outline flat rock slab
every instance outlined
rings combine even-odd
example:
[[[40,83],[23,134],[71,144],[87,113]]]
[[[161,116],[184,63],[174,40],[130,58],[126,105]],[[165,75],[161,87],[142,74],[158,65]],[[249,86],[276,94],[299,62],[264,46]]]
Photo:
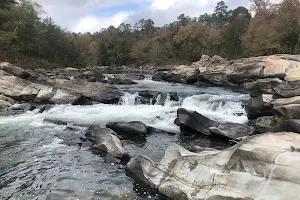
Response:
[[[155,163],[148,157],[141,155],[132,159],[127,165],[128,171],[137,179],[152,188],[157,190],[166,197],[176,200],[205,200],[228,199],[246,199],[269,200],[279,199],[286,200],[294,200],[299,198],[300,194],[300,154],[299,149],[300,135],[292,133],[272,133],[261,135],[253,136],[243,140],[236,145],[221,152],[210,150],[199,153],[193,153],[188,151],[177,144],[173,144],[168,147],[163,158],[159,163]]]

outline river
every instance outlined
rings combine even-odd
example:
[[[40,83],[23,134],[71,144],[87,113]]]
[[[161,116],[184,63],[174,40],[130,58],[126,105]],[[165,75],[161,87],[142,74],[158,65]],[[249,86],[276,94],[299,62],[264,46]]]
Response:
[[[72,125],[76,124],[104,124],[114,121],[142,121],[147,125],[165,131],[158,131],[148,136],[145,140],[133,141],[123,141],[125,150],[131,155],[144,154],[157,161],[161,159],[166,148],[171,143],[177,143],[185,147],[193,145],[221,149],[227,148],[228,144],[222,141],[214,140],[204,136],[193,138],[181,135],[179,128],[174,123],[177,109],[181,107],[198,112],[214,120],[224,122],[247,123],[247,118],[242,103],[250,97],[246,94],[242,94],[219,88],[190,86],[186,85],[152,81],[150,78],[143,80],[139,80],[137,85],[120,87],[124,94],[118,105],[108,105],[100,104],[89,106],[58,105],[43,113],[32,111],[20,115],[0,117],[0,199],[40,200],[44,199],[63,200],[78,200],[141,199],[159,199],[158,195],[151,193],[125,174],[124,166],[118,164],[108,156],[94,154],[86,144],[80,150],[78,146],[79,138],[83,136],[88,128]],[[147,90],[163,93],[148,102],[140,102],[138,92]],[[69,125],[57,125],[45,122],[45,118],[66,121]],[[178,93],[178,101],[171,101],[170,93]],[[176,134],[167,134],[171,132]]]

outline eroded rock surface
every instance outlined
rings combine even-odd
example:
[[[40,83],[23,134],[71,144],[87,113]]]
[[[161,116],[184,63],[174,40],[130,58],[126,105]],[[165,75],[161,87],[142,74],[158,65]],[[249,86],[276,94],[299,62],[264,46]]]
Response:
[[[254,136],[243,140],[235,146],[221,152],[213,150],[202,151],[201,153],[193,153],[175,144],[170,145],[167,149],[164,157],[159,163],[155,163],[148,157],[141,155],[132,159],[127,166],[128,171],[137,179],[150,187],[159,191],[159,193],[173,200],[190,200],[243,199],[272,200],[276,199],[285,200],[292,200],[297,199],[300,195],[300,171],[299,167],[300,161],[300,135],[292,133],[273,133]]]

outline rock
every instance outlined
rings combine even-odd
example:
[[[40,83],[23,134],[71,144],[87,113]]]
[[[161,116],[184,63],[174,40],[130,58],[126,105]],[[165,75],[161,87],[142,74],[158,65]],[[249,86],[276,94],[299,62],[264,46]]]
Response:
[[[300,69],[299,67],[297,68],[292,69],[289,73],[285,78],[284,80],[287,81],[299,81],[300,79]]]
[[[255,129],[246,125],[241,124],[229,123],[223,123],[225,124],[221,124],[217,127],[210,127],[209,130],[211,134],[211,135],[221,137],[223,137],[230,140],[235,140],[238,138],[248,136],[252,134],[253,134],[254,130]]]
[[[129,79],[112,78],[111,78],[108,80],[109,85],[110,84],[115,85],[130,85],[137,84],[137,83]]]
[[[81,97],[77,94],[73,94],[69,92],[68,92],[65,90],[58,89],[55,94],[51,99],[50,101],[54,103],[55,104],[71,104],[77,100],[77,99]]]
[[[104,79],[105,81],[105,77],[102,73],[100,69],[94,68],[94,69],[87,71],[84,72],[75,78],[80,78],[85,79],[90,82],[103,82]]]
[[[287,57],[282,55],[275,55],[273,56],[267,56],[255,57],[243,59],[234,60],[229,63],[218,59],[216,59],[217,61],[212,60],[210,64],[206,68],[202,74],[202,71],[199,77],[198,76],[199,81],[208,81],[217,85],[226,86],[233,84],[242,84],[248,82],[253,82],[259,79],[275,78],[284,79],[287,70],[290,69],[293,64],[291,60]],[[267,89],[270,87],[266,85]],[[274,81],[271,83],[274,84]]]
[[[210,61],[211,64],[222,63],[226,63],[227,61],[223,58],[219,56],[216,55],[212,57]]]
[[[36,109],[36,106],[32,105],[28,103],[25,103],[19,104],[18,103],[13,105],[10,107],[11,110],[16,111],[24,111],[22,112],[32,111]]]
[[[121,74],[123,75],[119,74],[121,75],[116,75],[115,78],[125,79],[136,80],[141,80],[145,79],[145,75],[139,74]]]
[[[196,69],[198,70],[194,70],[196,71],[191,75],[185,78],[185,82],[188,84],[193,84],[197,83],[198,79],[198,77],[200,73],[199,69]]]
[[[252,93],[251,96],[251,97],[248,101],[245,107],[246,112],[249,119],[257,119],[258,117],[267,116],[273,116],[272,107],[270,103],[272,99],[272,95],[262,94],[256,94]]]
[[[215,149],[209,148],[205,148],[198,146],[194,146],[190,149],[189,149],[191,152],[198,153],[205,151],[213,151],[220,152],[220,151]]]
[[[265,94],[273,94],[273,89],[279,86],[283,81],[277,78],[267,78],[265,79],[259,79],[253,82],[247,82],[243,84],[243,87],[248,90],[250,91],[255,90],[260,91],[260,93]]]
[[[207,63],[211,62],[211,58],[212,59],[210,56],[206,55],[202,55],[200,61],[202,63]]]
[[[283,131],[283,129],[274,116],[265,116],[257,119],[256,122],[255,127],[256,125],[256,131],[260,133],[278,132]]]
[[[288,98],[298,96],[300,96],[300,80],[298,81],[286,81],[279,85],[278,87],[274,88],[274,96],[277,98]]]
[[[270,104],[271,104],[273,108],[275,108],[285,106],[291,104],[300,104],[300,96],[295,96],[297,97],[285,98],[275,99],[271,100]]]
[[[43,112],[47,111],[52,108],[52,105],[43,105],[43,106],[39,108],[39,113],[43,113]]]
[[[93,105],[94,103],[94,102],[91,98],[83,96],[81,96],[78,98],[74,101],[73,101],[72,105]]]
[[[24,79],[29,79],[31,76],[32,75],[25,70],[26,69],[21,68],[9,63],[5,62],[1,63],[0,64],[0,70],[2,70],[9,74],[10,74],[14,76]]]
[[[165,72],[162,71],[158,72],[152,76],[152,80],[157,81],[162,81],[167,79],[165,78],[168,78],[170,73],[169,72]]]
[[[0,110],[11,107],[12,105],[12,104],[6,101],[2,100],[0,100]]]
[[[12,106],[15,102],[14,100],[10,98],[0,94],[0,110],[8,108]]]
[[[220,123],[214,121],[209,119],[206,117],[194,111],[190,111],[183,108],[179,108],[177,112],[177,116],[179,121],[180,126],[180,130],[194,133],[193,132],[200,134],[208,135],[212,135],[211,134],[209,130],[210,127],[216,127],[220,125]]]
[[[124,153],[124,150],[121,142],[119,138],[115,136],[114,132],[112,130],[105,128],[103,128],[97,125],[94,125],[90,126],[85,135],[87,139],[91,141],[94,145],[92,147],[93,150],[101,151],[109,154],[117,158],[122,158]]]
[[[76,99],[82,96],[90,98],[93,100],[101,103],[110,104],[118,103],[120,98],[121,98],[122,94],[116,87],[104,83],[96,82],[94,83],[88,82],[84,80],[75,80],[73,81],[61,79],[56,79],[54,83],[51,83],[53,87],[65,90],[71,93],[75,93],[77,97]]]
[[[297,199],[300,194],[300,171],[298,165],[300,161],[300,154],[299,149],[300,135],[291,133],[272,133],[270,134],[258,135],[244,139],[236,145],[221,152],[215,151],[204,151],[198,154],[190,152],[175,144],[170,145],[165,152],[164,158],[158,163],[154,163],[150,158],[141,155],[132,159],[127,165],[127,170],[137,179],[151,188],[159,191],[160,194],[171,199],[190,200],[243,199],[259,199],[270,200],[277,199],[292,200]]]
[[[134,122],[111,122],[106,125],[106,127],[111,129],[115,131],[117,133],[122,136],[133,137],[145,137],[147,134],[147,127],[144,123],[136,121],[132,121]]]
[[[184,76],[181,74],[171,74],[170,77],[166,78],[165,81],[176,83],[184,83],[185,81],[184,80]]]
[[[285,105],[273,107],[273,111],[276,116],[282,119],[300,119],[300,104],[287,104],[289,105]]]

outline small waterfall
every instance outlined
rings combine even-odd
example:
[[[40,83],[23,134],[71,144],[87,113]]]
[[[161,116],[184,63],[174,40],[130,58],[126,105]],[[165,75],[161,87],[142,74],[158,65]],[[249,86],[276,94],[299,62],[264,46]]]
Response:
[[[163,95],[159,94],[156,99],[155,104],[156,105],[160,105],[161,100],[162,96]]]
[[[150,75],[145,75],[144,81],[145,80],[152,80],[152,76]]]
[[[139,95],[138,96],[138,92],[137,92],[133,94],[127,93],[125,93],[121,98],[119,102],[119,105],[128,106],[136,105],[138,104],[137,100]]]

